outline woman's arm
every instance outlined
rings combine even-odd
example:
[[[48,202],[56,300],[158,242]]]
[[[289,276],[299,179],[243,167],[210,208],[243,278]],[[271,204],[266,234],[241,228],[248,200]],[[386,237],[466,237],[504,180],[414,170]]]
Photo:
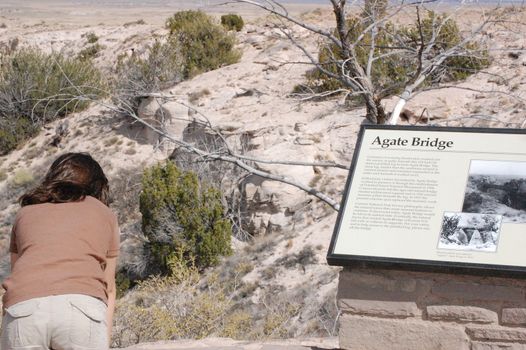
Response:
[[[11,273],[13,271],[13,267],[18,258],[18,254],[16,253],[12,253],[11,251],[10,256],[10,269]],[[5,314],[5,309],[3,304],[2,306],[2,316],[6,315]]]
[[[111,338],[115,305],[116,296],[115,277],[117,261],[117,257],[113,258],[107,258],[106,267],[104,271],[105,279],[107,283],[108,303],[107,314],[108,336],[108,341],[111,346]]]

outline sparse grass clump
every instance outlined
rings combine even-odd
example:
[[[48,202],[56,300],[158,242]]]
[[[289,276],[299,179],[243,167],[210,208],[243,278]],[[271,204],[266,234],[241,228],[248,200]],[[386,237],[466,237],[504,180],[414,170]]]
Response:
[[[57,53],[46,54],[36,49],[22,49],[10,55],[0,56],[0,155],[6,154],[22,142],[36,133],[44,123],[63,117],[69,113],[85,109],[88,105],[90,100],[100,98],[103,94],[105,85],[100,72],[95,68],[90,60],[83,60],[76,58],[69,58]]]
[[[202,11],[179,11],[167,20],[166,26],[170,31],[171,39],[177,41],[177,46],[184,60],[183,74],[185,78],[192,77],[198,74],[238,62],[240,58],[240,52],[234,49],[235,39],[233,35],[226,33],[225,29],[220,25],[215,23],[213,18],[203,12]]]
[[[140,210],[142,214],[142,230],[149,241],[146,248],[151,259],[150,264],[155,273],[166,274],[170,272],[168,262],[180,250],[185,258],[194,261],[197,267],[201,269],[218,263],[221,256],[228,255],[232,252],[230,245],[232,230],[230,222],[224,215],[224,208],[222,204],[220,191],[210,186],[199,182],[195,173],[181,171],[169,160],[164,164],[157,165],[145,171],[142,182],[142,191],[140,197]]]
[[[221,16],[221,24],[228,30],[234,30],[238,32],[242,30],[244,26],[244,22],[241,16],[236,14],[227,14]]]
[[[212,93],[206,88],[203,89],[199,91],[193,92],[188,95],[188,98],[189,102],[194,103],[200,99],[205,96],[208,96]]]
[[[220,331],[225,325],[223,318],[231,304],[224,289],[216,280],[211,282],[205,290],[200,289],[200,277],[199,269],[194,265],[187,263],[181,254],[174,254],[168,261],[168,267],[172,273],[166,277],[155,276],[139,283],[131,296],[132,300],[120,300],[117,307],[116,318],[116,325],[113,336],[115,346],[121,347],[140,342],[173,339],[200,339]],[[244,324],[239,318],[233,318],[227,328],[232,329]],[[249,331],[247,329],[236,328],[243,332]]]
[[[10,182],[13,187],[18,188],[23,187],[27,187],[34,183],[35,179],[33,175],[29,170],[25,169],[21,169],[17,171],[16,171],[12,178]]]

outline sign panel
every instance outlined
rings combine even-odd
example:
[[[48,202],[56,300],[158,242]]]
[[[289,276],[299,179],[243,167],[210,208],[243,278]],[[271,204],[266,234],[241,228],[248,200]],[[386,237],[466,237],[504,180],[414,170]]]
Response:
[[[347,265],[354,261],[377,262],[387,264],[456,268],[519,273],[526,272],[526,178],[526,130],[384,126],[362,126],[327,259],[330,265]]]

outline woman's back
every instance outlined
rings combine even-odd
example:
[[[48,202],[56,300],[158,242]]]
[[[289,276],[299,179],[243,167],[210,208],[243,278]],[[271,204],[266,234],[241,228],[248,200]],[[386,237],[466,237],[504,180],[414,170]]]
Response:
[[[106,258],[117,257],[119,246],[119,231],[116,216],[108,207],[94,197],[86,196],[83,200],[65,203],[43,203],[22,207],[17,214],[13,228],[10,251],[19,255],[10,276],[1,285],[7,290],[3,298],[4,308],[21,301],[42,296],[73,293],[88,294],[107,302],[106,283],[103,269]]]

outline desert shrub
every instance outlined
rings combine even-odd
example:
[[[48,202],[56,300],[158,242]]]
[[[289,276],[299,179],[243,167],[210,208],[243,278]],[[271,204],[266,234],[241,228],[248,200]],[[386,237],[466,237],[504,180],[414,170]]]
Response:
[[[90,45],[79,51],[78,55],[77,53],[77,58],[81,60],[90,60],[96,58],[99,54],[104,48],[104,46],[97,43]]]
[[[305,245],[302,250],[296,253],[285,256],[280,258],[275,262],[279,265],[288,268],[292,268],[298,265],[302,266],[304,269],[306,265],[314,264],[317,263],[317,259],[315,251],[311,245]]]
[[[387,97],[400,92],[408,82],[412,73],[417,70],[418,56],[414,54],[394,51],[391,47],[411,47],[415,53],[419,50],[421,40],[420,31],[416,24],[396,27],[390,22],[386,22],[376,33],[374,55],[376,59],[371,69],[371,80],[380,98]],[[487,49],[474,42],[467,42],[463,48],[465,53],[454,55],[446,59],[443,63],[427,80],[426,84],[463,79],[489,65],[489,57]],[[453,19],[446,19],[446,15],[438,15],[430,10],[421,23],[422,35],[425,42],[430,42],[433,32],[437,32],[435,43],[429,51],[429,56],[436,56],[461,43],[463,39],[457,24]],[[350,16],[347,20],[347,25],[349,29],[346,39],[350,46],[356,41],[355,49],[357,62],[365,71],[371,48],[371,30],[360,38],[359,36],[369,24],[368,17],[363,18]],[[339,79],[328,76],[318,69],[313,69],[306,74],[307,84],[295,86],[293,93],[316,93],[337,90],[346,87]],[[341,49],[333,43],[322,43],[319,49],[318,60],[320,65],[330,72],[341,76],[341,62],[345,59]],[[338,36],[335,30],[334,35]]]
[[[254,321],[253,317],[249,312],[243,311],[236,311],[226,317],[223,328],[219,334],[219,336],[228,338],[237,339],[244,339],[249,332],[254,326]]]
[[[435,81],[451,81],[464,79],[489,65],[489,54],[487,50],[475,42],[467,42],[464,47],[465,53],[451,56],[446,59],[440,69],[436,70],[431,79]],[[431,55],[436,56],[457,45],[463,40],[458,24],[452,19],[446,19],[447,15],[437,15],[434,11],[429,11],[426,18],[422,19],[422,34],[424,41],[429,42],[434,34],[436,37],[435,43],[431,50]],[[420,40],[420,31],[416,26],[403,28],[400,33],[416,48]],[[442,24],[437,33],[437,23]]]
[[[97,42],[99,39],[99,37],[93,32],[89,32],[82,35],[83,38],[84,36],[88,44],[92,44]]]
[[[149,241],[146,246],[151,260],[151,266],[159,273],[165,274],[169,272],[168,261],[180,250],[186,259],[195,260],[195,265],[201,268],[217,264],[221,255],[231,254],[230,242],[232,230],[229,220],[224,217],[224,208],[222,204],[220,191],[210,186],[199,182],[195,172],[181,172],[170,160],[163,164],[159,164],[145,171],[142,182],[142,191],[140,197],[140,210],[142,214],[142,230]]]
[[[390,55],[382,59],[376,61],[372,68],[371,74],[373,83],[378,90],[397,88],[389,93],[395,93],[401,88],[401,84],[408,75],[410,67],[402,56]],[[334,91],[345,87],[340,80],[328,76],[318,69],[314,69],[306,74],[308,82],[305,86],[299,86],[295,88],[296,92],[303,92],[307,89],[315,92]],[[343,53],[335,44],[330,43],[321,45],[318,56],[319,63],[327,70],[339,76],[341,68],[337,60],[343,60]],[[393,30],[392,24],[386,23],[386,29],[378,32],[375,38],[376,42],[375,57],[384,55],[389,51],[387,48],[393,45],[393,37],[387,33]],[[367,26],[366,22],[362,21],[360,17],[348,17],[347,22],[349,30],[347,38],[347,42],[352,43],[358,40],[360,34]],[[357,61],[364,69],[367,65],[371,40],[371,36],[369,32],[359,42],[355,48]]]
[[[219,68],[223,66],[238,62],[240,58],[240,53],[234,49],[235,41],[235,37],[227,33],[221,25],[215,23],[213,18],[203,12],[190,10],[188,11],[181,11],[176,13],[166,21],[166,26],[170,31],[171,38],[177,42],[177,46],[184,60],[184,64],[183,73],[186,78],[194,76],[200,73]]]
[[[0,155],[4,155],[15,148],[25,140],[36,134],[39,130],[39,126],[33,123],[30,118],[18,117],[20,118],[9,117],[3,117],[0,121]]]
[[[123,297],[130,288],[132,284],[132,282],[128,276],[123,272],[119,270],[116,274],[115,282],[116,286],[116,298],[119,299]]]
[[[143,98],[153,92],[157,92],[174,85],[183,80],[183,61],[182,57],[178,52],[176,45],[174,41],[170,40],[166,42],[157,41],[147,48],[145,55],[132,54],[119,56],[116,68],[115,88],[116,86],[115,102],[123,109],[129,112],[136,112]]]
[[[221,25],[215,23],[211,17],[200,11],[182,11],[176,13],[166,21],[166,26],[170,31],[170,36],[147,47],[144,54],[133,53],[120,55],[117,62],[115,82],[116,90],[116,102],[126,113],[135,113],[143,99],[151,93],[161,91],[197,74],[218,68],[239,61],[240,53],[234,49],[235,39],[233,35],[227,33]]]
[[[100,72],[93,65],[90,60],[81,60],[77,58],[70,58],[58,53],[47,54],[35,49],[22,49],[10,55],[0,56],[0,137],[0,155],[8,153],[24,140],[35,134],[40,128],[45,123],[64,116],[69,113],[85,109],[88,105],[90,100],[100,98],[103,94],[105,85]]]
[[[33,175],[29,170],[25,169],[21,169],[17,171],[16,171],[13,176],[10,182],[12,186],[17,187],[23,187],[31,185],[35,180]]]
[[[244,22],[241,16],[236,14],[227,14],[221,16],[221,24],[228,30],[235,30],[238,32],[242,30],[244,26]]]
[[[185,258],[179,253],[172,256],[168,263],[168,267],[171,271],[170,275],[165,277],[155,276],[139,283],[130,295],[118,301],[117,305],[112,345],[122,347],[141,342],[171,339],[199,339],[219,332],[226,325],[222,318],[231,305],[231,301],[227,298],[224,289],[217,283],[210,284],[206,289],[202,290],[199,285],[200,277],[199,269],[194,264],[188,264]],[[232,329],[243,322],[233,317],[228,329]]]

